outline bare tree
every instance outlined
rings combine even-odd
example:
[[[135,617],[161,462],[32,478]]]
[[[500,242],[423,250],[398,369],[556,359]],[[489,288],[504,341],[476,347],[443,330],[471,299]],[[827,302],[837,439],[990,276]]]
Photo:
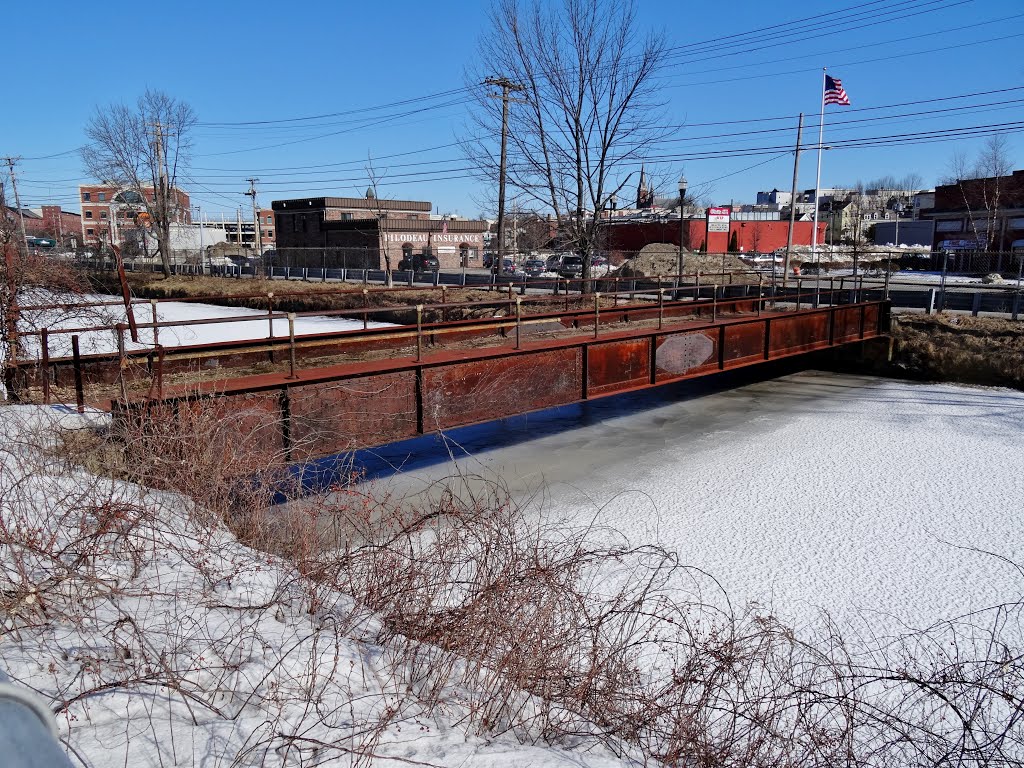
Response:
[[[986,238],[989,250],[998,250],[1002,247],[1001,236],[996,227],[996,222],[1004,190],[1002,183],[1004,177],[1009,176],[1012,170],[1009,143],[1005,135],[995,134],[987,138],[979,154],[976,165],[976,177],[980,182],[980,195],[986,214],[987,225]]]
[[[918,172],[909,172],[902,177],[898,182],[898,188],[909,195],[911,195],[919,191],[923,188],[923,177]]]
[[[90,174],[102,181],[136,193],[133,201],[150,219],[156,238],[165,276],[170,276],[170,228],[172,223],[181,219],[185,212],[180,210],[176,190],[177,177],[187,169],[191,147],[191,131],[197,120],[191,106],[160,91],[147,89],[134,106],[115,104],[97,110],[85,128],[89,142],[82,150],[83,161]]]
[[[388,212],[381,200],[378,187],[381,180],[386,175],[386,171],[378,171],[373,164],[372,157],[369,157],[365,169],[369,183],[367,194],[367,199],[372,201],[373,209],[378,222],[378,239],[380,250],[384,260],[385,270],[385,284],[388,288],[393,286],[393,267],[391,259],[390,244],[387,239]]]
[[[660,111],[654,77],[665,46],[660,34],[643,35],[637,28],[634,3],[609,0],[563,0],[559,3],[543,3],[538,0],[495,0],[488,32],[481,38],[481,59],[490,70],[474,73],[476,83],[486,74],[499,74],[523,87],[508,115],[508,181],[520,198],[554,214],[562,243],[583,256],[585,280],[590,277],[591,258],[598,245],[602,209],[629,183],[630,175],[662,132],[655,124]],[[501,102],[481,93],[474,134],[464,143],[467,153],[487,180],[497,181],[499,165],[496,137],[501,118]]]
[[[942,180],[945,184],[958,186],[966,209],[971,230],[979,243],[985,241],[987,250],[999,250],[1002,245],[1001,234],[997,230],[996,223],[1003,193],[1003,178],[1011,174],[1013,165],[1010,155],[1009,143],[1005,135],[995,134],[988,137],[973,163],[963,149],[955,150],[948,165],[948,175]],[[984,216],[984,234],[979,229],[976,211]]]

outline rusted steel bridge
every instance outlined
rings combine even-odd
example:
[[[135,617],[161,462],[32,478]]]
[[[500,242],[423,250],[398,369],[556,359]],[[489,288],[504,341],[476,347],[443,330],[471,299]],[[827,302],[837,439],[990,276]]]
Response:
[[[123,343],[115,354],[47,358],[35,370],[45,388],[56,378],[74,376],[81,404],[84,379],[109,384],[115,395],[108,403],[117,413],[140,418],[173,418],[184,410],[236,421],[293,461],[304,461],[523,413],[644,389],[885,337],[889,327],[889,303],[880,292],[846,291],[769,297],[758,294],[722,299],[717,288],[707,298],[672,300],[673,291],[583,296],[561,304],[510,295],[498,301],[422,305],[405,309],[416,319],[400,325],[294,336],[294,314],[282,314],[292,329],[290,335],[183,347],[128,350]],[[492,305],[485,317],[445,319],[478,304]],[[375,310],[312,313],[368,318]],[[173,380],[188,371],[205,373],[187,381]]]

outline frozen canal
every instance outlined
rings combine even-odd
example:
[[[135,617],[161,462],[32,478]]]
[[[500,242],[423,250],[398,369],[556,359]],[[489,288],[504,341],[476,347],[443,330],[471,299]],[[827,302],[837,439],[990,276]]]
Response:
[[[453,472],[502,478],[519,500],[586,524],[593,520],[627,534],[632,544],[657,542],[678,552],[682,562],[703,568],[723,583],[735,604],[756,600],[798,624],[813,622],[823,608],[850,629],[887,632],[926,624],[1000,602],[1021,599],[1024,580],[1015,568],[985,551],[1024,563],[1024,393],[808,372],[683,400],[679,391],[622,400],[599,401],[561,412],[513,419],[503,426],[454,434],[460,445],[449,445],[458,461],[408,462],[398,474],[377,480],[413,495]],[[398,452],[382,456],[385,461],[403,461]]]
[[[157,303],[156,322],[181,324],[159,329],[159,341],[165,346],[190,346],[216,342],[235,341],[268,337],[271,325],[265,310],[216,305],[197,302],[164,300]],[[111,326],[128,321],[124,307],[115,304],[81,309],[73,306],[65,309],[33,310],[23,309],[22,313],[32,329],[47,327],[52,330],[97,326]],[[295,328],[297,336],[327,332],[363,329],[363,321],[319,315],[306,315],[296,319]],[[112,330],[88,331],[79,334],[82,354],[109,353],[117,350],[117,334]],[[49,353],[54,357],[71,355],[71,342],[69,334],[51,333]],[[141,324],[154,322],[150,303],[137,301],[132,305],[136,321]],[[126,349],[150,348],[154,341],[152,328],[140,328],[138,345],[127,340]],[[39,357],[39,336],[26,335],[22,340],[28,357]],[[273,335],[288,338],[289,328],[286,317],[277,317],[273,322]],[[117,298],[106,295],[84,295],[74,297],[77,302],[113,302]],[[26,304],[46,304],[59,302],[59,297],[43,294],[31,298]],[[199,320],[219,319],[224,321],[212,324],[193,324]],[[389,324],[370,321],[368,327],[380,327]]]

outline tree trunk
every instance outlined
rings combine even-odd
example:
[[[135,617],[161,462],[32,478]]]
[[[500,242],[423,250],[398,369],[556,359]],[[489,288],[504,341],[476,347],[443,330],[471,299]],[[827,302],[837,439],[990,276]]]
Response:
[[[162,269],[165,279],[171,278],[171,273],[170,250],[169,246],[170,242],[170,228],[168,223],[166,226],[157,230],[158,238],[158,249],[161,260]]]

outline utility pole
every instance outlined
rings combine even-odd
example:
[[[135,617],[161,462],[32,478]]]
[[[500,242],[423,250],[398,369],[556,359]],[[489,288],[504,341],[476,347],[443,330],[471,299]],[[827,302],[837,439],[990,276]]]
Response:
[[[782,285],[784,289],[787,287],[793,241],[795,221],[800,152],[804,115],[800,112],[799,117],[795,154],[790,206],[791,207],[784,264],[784,269]],[[773,272],[775,267],[773,258]],[[818,226],[815,220],[814,227]]]
[[[154,150],[157,169],[157,186],[155,203],[157,215],[153,217],[153,223],[157,230],[158,249],[163,261],[165,273],[169,275],[169,268],[171,255],[169,239],[170,207],[168,199],[167,179],[165,165],[164,139],[163,124],[158,120],[149,124],[154,129]],[[142,190],[137,190],[144,196]]]
[[[3,158],[8,166],[12,188],[19,217],[22,242],[27,252],[28,248],[27,236],[25,227],[23,210],[20,201],[20,199],[16,184],[15,164],[20,160],[20,157],[7,157]]]
[[[510,101],[523,102],[510,98],[510,92],[520,92],[526,89],[504,77],[489,77],[484,80],[485,85],[501,88],[501,95],[489,94],[491,98],[500,98],[502,102],[502,117],[500,155],[497,233],[498,239],[498,250],[492,266],[495,276],[500,275],[504,263],[505,243],[504,239],[505,215],[505,194],[507,154],[508,113]]]
[[[252,198],[252,205],[254,221],[254,247],[257,253],[261,258],[263,254],[261,230],[257,200],[257,192],[254,184],[259,182],[259,178],[247,178],[250,185],[250,189],[244,193]]]

